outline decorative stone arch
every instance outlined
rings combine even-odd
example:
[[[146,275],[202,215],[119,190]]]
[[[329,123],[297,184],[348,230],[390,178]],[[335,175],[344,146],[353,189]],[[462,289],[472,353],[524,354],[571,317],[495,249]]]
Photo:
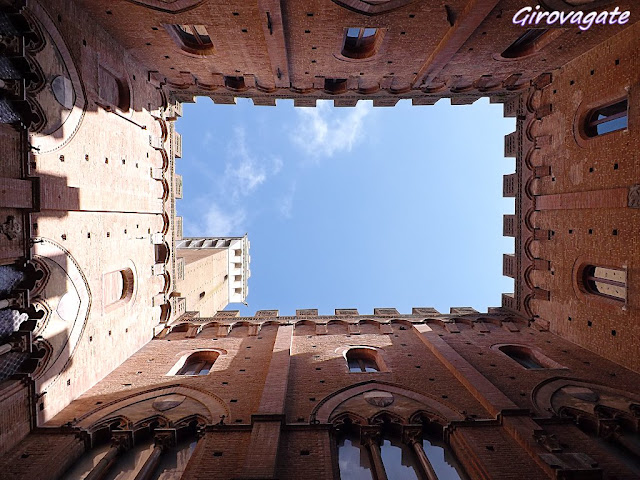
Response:
[[[405,418],[389,410],[383,409],[378,412],[374,415],[369,418],[368,421],[369,424],[374,425],[389,423],[394,423],[400,425],[404,425],[408,423],[408,418]]]
[[[396,318],[392,318],[389,323],[393,326],[394,325],[399,325],[399,329],[402,330],[413,328],[413,324],[410,320]]]
[[[161,414],[155,413],[155,414],[137,421],[131,427],[131,431],[133,429],[134,435],[141,430],[147,430],[155,423],[158,425],[154,428],[166,428],[170,427],[172,423],[170,419],[165,416]]]
[[[322,399],[314,408],[310,417],[320,423],[328,424],[333,421],[332,414],[338,407],[341,404],[347,400],[367,392],[379,391],[394,394],[401,395],[417,402],[422,405],[424,410],[431,413],[441,419],[446,419],[446,423],[457,420],[464,420],[464,416],[447,406],[432,398],[402,387],[389,383],[373,381],[356,384],[339,390]]]
[[[67,320],[59,320],[56,327],[53,317],[57,315],[57,306],[50,306],[50,313],[39,333],[44,338],[55,338],[61,340],[52,345],[52,352],[48,362],[40,373],[35,385],[38,393],[45,391],[56,381],[72,361],[75,350],[84,332],[92,301],[92,296],[88,282],[80,266],[73,256],[62,246],[48,238],[34,237],[33,256],[41,263],[46,263],[50,271],[57,270],[63,273],[68,282],[73,285],[73,294],[77,296],[77,306]],[[67,336],[61,337],[56,334],[61,323],[66,324]],[[42,293],[46,293],[46,285]],[[51,336],[48,335],[51,328]]]
[[[418,410],[409,417],[409,424],[417,424],[426,423],[437,424],[440,428],[444,428],[448,422],[446,418],[432,411],[424,410]]]
[[[192,399],[204,406],[208,412],[206,421],[210,423],[219,417],[215,415],[220,412],[230,419],[230,412],[225,402],[220,398],[210,392],[192,387],[188,387],[178,384],[170,384],[140,392],[128,395],[112,401],[86,412],[77,418],[77,426],[81,428],[88,429],[112,417],[114,413],[126,407],[152,399],[157,400],[161,397],[169,397],[173,395],[177,395]],[[162,415],[168,416],[163,411]]]
[[[342,423],[350,423],[354,425],[361,426],[367,425],[369,421],[365,418],[353,412],[349,411],[350,412],[345,412],[341,413],[332,419],[332,423],[335,425]]]
[[[548,416],[552,414],[559,414],[558,403],[554,397],[559,392],[564,388],[569,387],[575,387],[577,391],[572,392],[582,401],[593,405],[594,409],[600,401],[600,395],[605,394],[621,398],[628,406],[628,414],[634,413],[634,405],[640,404],[640,395],[629,391],[624,391],[607,386],[594,382],[589,382],[582,379],[571,377],[552,377],[541,382],[532,389],[532,404],[536,413],[541,416]],[[589,391],[595,392],[597,396],[592,398],[588,398]]]
[[[339,319],[334,319],[327,322],[327,330],[329,334],[345,334],[348,332],[348,328],[349,322]]]
[[[74,94],[70,97],[65,96],[69,101],[62,101],[67,104],[62,110],[64,119],[59,124],[53,125],[41,124],[39,133],[30,133],[29,143],[38,150],[38,154],[46,154],[60,149],[71,141],[79,129],[85,114],[87,106],[85,89],[72,55],[66,43],[57,28],[54,21],[39,4],[33,3],[30,7],[29,21],[32,26],[37,25],[38,30],[44,37],[42,45],[34,50],[35,58],[34,65],[38,60],[38,54],[46,55],[51,54],[59,57],[64,68],[64,79],[61,83],[68,92]],[[50,95],[55,96],[52,83],[50,88],[42,88],[36,96],[36,100],[29,99],[30,105],[40,111],[44,115],[37,101],[38,95]],[[54,80],[61,76],[53,72],[44,72],[45,76]],[[46,122],[44,116],[41,121]],[[55,53],[48,50],[53,49]]]

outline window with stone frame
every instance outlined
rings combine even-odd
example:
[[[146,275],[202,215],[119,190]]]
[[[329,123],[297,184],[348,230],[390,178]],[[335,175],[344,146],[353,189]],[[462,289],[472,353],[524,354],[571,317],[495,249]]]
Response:
[[[376,372],[380,372],[381,370],[378,357],[379,354],[374,349],[368,348],[352,348],[347,351],[346,356],[349,372],[358,372],[363,373]]]
[[[175,374],[176,375],[197,376],[208,375],[212,367],[219,355],[219,353],[215,351],[198,351],[188,356],[183,365]]]
[[[582,284],[587,293],[607,298],[619,302],[624,303],[627,297],[626,278],[626,271],[621,269],[617,269],[592,265],[587,265],[582,272]]]
[[[623,99],[610,104],[593,109],[585,118],[584,131],[588,137],[595,137],[617,131],[626,129],[628,126],[628,99]]]
[[[346,29],[342,52],[341,52],[344,57],[355,59],[361,59],[371,57],[376,53],[379,37],[379,30],[376,28],[360,27],[351,27]]]
[[[197,55],[205,55],[213,51],[213,44],[209,33],[204,25],[185,24],[174,24],[165,26],[168,32],[181,49],[189,53]]]

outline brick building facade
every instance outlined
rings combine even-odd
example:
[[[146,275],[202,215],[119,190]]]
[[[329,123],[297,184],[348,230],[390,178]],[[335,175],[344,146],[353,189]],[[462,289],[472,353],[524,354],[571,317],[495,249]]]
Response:
[[[448,478],[442,456],[469,478],[636,478],[640,477],[638,305],[639,109],[639,28],[633,11],[626,25],[595,25],[587,32],[573,26],[526,29],[511,21],[524,2],[514,0],[382,1],[355,0],[224,2],[201,0],[53,0],[49,2],[1,0],[0,82],[0,267],[2,271],[0,353],[0,472],[8,478],[116,478],[227,478],[339,478],[349,467],[370,478]],[[515,215],[505,216],[504,233],[515,238],[515,254],[504,256],[504,273],[514,279],[514,293],[504,294],[502,306],[483,314],[468,308],[454,308],[446,315],[424,307],[403,315],[392,309],[376,309],[372,316],[341,308],[332,317],[300,309],[294,318],[279,316],[277,310],[261,311],[249,319],[218,311],[236,290],[220,272],[230,260],[208,257],[205,295],[185,274],[201,265],[178,255],[183,229],[174,204],[182,195],[182,181],[174,171],[183,149],[173,122],[196,94],[210,96],[215,103],[233,103],[235,96],[251,97],[255,105],[273,105],[279,98],[292,98],[297,106],[313,106],[318,99],[332,99],[335,106],[354,106],[360,99],[390,107],[403,97],[425,106],[450,97],[452,105],[470,103],[483,96],[504,104],[506,116],[516,117],[517,131],[505,138],[505,155],[516,159],[515,173],[504,178],[504,196],[515,197]],[[546,9],[606,9],[613,3],[546,0],[539,2]],[[203,304],[203,315],[187,307],[187,293]],[[620,10],[633,9],[635,1],[622,1]]]

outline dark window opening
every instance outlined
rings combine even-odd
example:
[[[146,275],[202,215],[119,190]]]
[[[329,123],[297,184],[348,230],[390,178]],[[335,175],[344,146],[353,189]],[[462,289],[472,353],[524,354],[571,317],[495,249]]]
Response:
[[[247,89],[244,78],[243,76],[225,76],[224,78],[225,86],[229,89],[233,91],[243,91]],[[229,246],[228,244],[224,246]]]
[[[324,84],[324,89],[326,93],[333,94],[338,94],[346,92],[347,88],[347,79],[325,79]]]
[[[358,59],[367,58],[375,54],[379,36],[378,29],[374,28],[356,27],[350,27],[352,28],[347,28],[342,51],[342,55],[348,58]]]
[[[524,347],[510,345],[501,347],[500,346],[500,350],[522,366],[527,369],[540,369],[544,368],[541,364],[536,361],[530,351]]]

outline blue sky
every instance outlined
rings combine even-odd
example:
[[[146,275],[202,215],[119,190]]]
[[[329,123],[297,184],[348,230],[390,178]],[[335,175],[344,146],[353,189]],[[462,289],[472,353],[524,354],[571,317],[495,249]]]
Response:
[[[251,315],[258,309],[279,309],[281,315],[294,315],[297,308],[318,308],[321,314],[332,314],[335,308],[358,308],[361,314],[371,314],[374,307],[396,307],[400,313],[410,313],[412,307],[427,306],[448,314],[450,306],[472,306],[481,312],[490,306],[499,306],[501,292],[513,292],[513,280],[502,276],[502,253],[513,253],[513,239],[502,237],[502,216],[514,210],[513,199],[502,199],[502,175],[514,172],[514,160],[503,157],[504,136],[515,129],[515,120],[502,118],[502,106],[483,99],[470,106],[452,106],[445,99],[432,106],[413,106],[406,100],[391,108],[373,108],[370,102],[359,102],[355,108],[334,108],[331,102],[318,102],[317,108],[294,108],[292,101],[279,101],[277,107],[254,107],[250,100],[237,99],[237,105],[214,105],[209,98],[199,98],[196,104],[184,104],[184,115],[176,125],[183,138],[183,159],[177,159],[177,172],[183,176],[183,199],[178,201],[178,214],[183,216],[185,236],[250,235],[251,255],[248,307],[231,304],[228,309],[240,309],[242,315]]]

